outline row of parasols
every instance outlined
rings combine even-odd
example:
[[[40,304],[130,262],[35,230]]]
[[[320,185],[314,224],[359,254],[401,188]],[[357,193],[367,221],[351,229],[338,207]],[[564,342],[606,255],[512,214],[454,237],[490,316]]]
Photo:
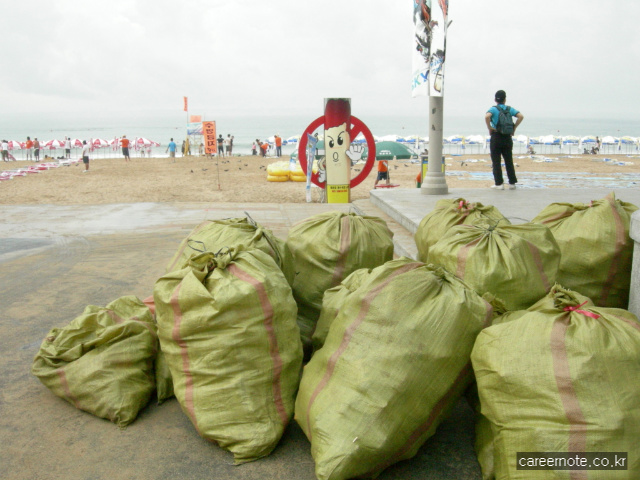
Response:
[[[98,148],[106,148],[110,147],[115,150],[121,147],[121,138],[115,138],[111,140],[97,138],[88,140],[87,142],[93,149]],[[131,147],[134,149],[139,149],[149,147],[157,147],[161,144],[143,137],[136,137],[131,143]],[[55,139],[46,141],[40,142],[40,148],[52,150],[60,148],[65,148],[65,141]],[[7,142],[9,150],[20,150],[26,148],[26,142],[12,140]],[[83,148],[83,141],[79,139],[71,139],[71,148]]]
[[[605,136],[599,139],[597,136],[585,136],[581,137],[575,136],[556,136],[552,135],[534,136],[518,135],[514,137],[514,141],[528,145],[574,145],[595,144],[599,140],[604,145],[640,145],[640,137],[623,136],[621,137]],[[467,136],[455,135],[443,138],[443,144],[456,144],[479,145],[486,144],[491,137],[482,135],[471,135]],[[429,138],[413,135],[404,137],[397,135],[387,135],[379,137],[373,135],[375,142],[388,141],[411,144],[425,143],[429,143]],[[353,143],[363,143],[366,141],[361,133],[353,141]],[[287,139],[285,143],[295,143],[299,141],[300,136],[295,136]],[[324,135],[321,134],[317,136],[321,141]]]

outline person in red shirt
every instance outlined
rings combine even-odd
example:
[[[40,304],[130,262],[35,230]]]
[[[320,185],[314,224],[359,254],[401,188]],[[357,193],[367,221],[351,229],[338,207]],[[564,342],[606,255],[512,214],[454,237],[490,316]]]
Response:
[[[34,144],[28,135],[25,145],[25,149],[27,150],[26,155],[26,161],[33,160],[33,150]]]
[[[265,142],[261,144],[262,156],[265,157],[267,156],[267,151],[269,147],[269,144],[266,142]]]
[[[274,138],[276,149],[276,157],[281,157],[282,153],[282,138],[277,135],[275,135]]]
[[[126,137],[124,134],[120,142],[122,147],[122,152],[126,163],[126,161],[130,161],[129,149],[130,141]]]
[[[386,185],[389,185],[388,164],[389,163],[385,160],[382,160],[378,161],[378,167],[377,171],[378,171],[377,177],[374,185],[374,189],[376,188],[379,181],[382,180],[386,180]]]

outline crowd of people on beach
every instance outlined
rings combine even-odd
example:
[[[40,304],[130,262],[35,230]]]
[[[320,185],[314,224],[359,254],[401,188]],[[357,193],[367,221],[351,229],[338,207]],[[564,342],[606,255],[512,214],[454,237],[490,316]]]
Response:
[[[252,145],[252,155],[254,156],[258,155],[258,150],[261,157],[265,157],[269,155],[274,151],[275,157],[282,157],[282,146],[283,142],[281,137],[277,133],[274,137],[273,145],[267,141],[262,142],[258,139],[255,140]]]

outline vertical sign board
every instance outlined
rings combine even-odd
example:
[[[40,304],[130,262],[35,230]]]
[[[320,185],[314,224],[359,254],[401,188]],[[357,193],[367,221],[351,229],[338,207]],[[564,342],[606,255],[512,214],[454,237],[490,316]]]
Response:
[[[216,127],[215,121],[206,121],[202,123],[202,130],[204,138],[205,154],[215,155],[217,152]]]
[[[324,134],[326,169],[326,191],[328,203],[350,203],[350,184],[351,162],[346,153],[351,143],[351,113],[350,98],[331,98],[325,99]]]

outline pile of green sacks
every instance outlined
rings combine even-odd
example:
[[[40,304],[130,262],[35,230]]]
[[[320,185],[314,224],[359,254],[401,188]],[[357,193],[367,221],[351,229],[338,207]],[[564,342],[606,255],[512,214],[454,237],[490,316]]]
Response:
[[[639,399],[640,323],[626,308],[632,245],[628,237],[629,218],[635,207],[610,197],[587,205],[551,204],[530,223],[513,225],[494,207],[457,199],[442,199],[422,221],[415,237],[420,261],[393,257],[393,235],[382,219],[332,211],[314,216],[292,227],[285,242],[248,218],[204,222],[186,237],[155,286],[152,301],[125,296],[105,308],[91,307],[66,327],[49,332],[31,368],[47,387],[74,405],[123,426],[131,422],[156,390],[159,402],[174,394],[199,434],[233,453],[237,464],[270,454],[293,416],[309,440],[319,480],[372,478],[397,461],[413,457],[465,392],[477,412],[476,447],[484,478],[549,478],[550,472],[515,471],[513,463],[517,451],[606,451],[605,444],[635,455],[626,473],[640,477],[640,455],[631,439],[640,437]],[[95,368],[115,370],[106,394],[106,385],[85,384],[95,377]],[[131,395],[129,412],[115,412],[112,404],[124,394]],[[110,353],[121,360],[123,350],[132,355],[127,371],[109,359]],[[123,392],[126,376],[137,379],[138,392]]]

